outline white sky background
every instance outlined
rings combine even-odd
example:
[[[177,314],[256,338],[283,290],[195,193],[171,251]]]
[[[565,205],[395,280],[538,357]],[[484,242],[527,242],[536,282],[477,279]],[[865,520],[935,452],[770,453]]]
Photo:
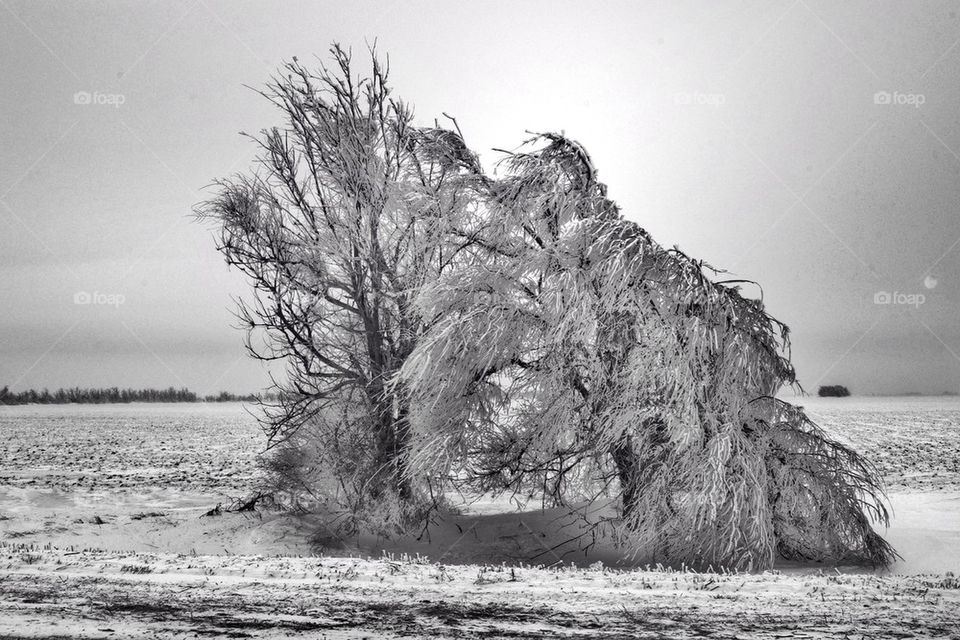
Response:
[[[261,366],[246,359],[231,313],[231,297],[246,291],[241,278],[224,267],[209,232],[189,215],[212,179],[249,167],[255,149],[237,133],[280,124],[278,112],[243,84],[260,88],[285,59],[324,56],[333,40],[354,48],[356,62],[363,62],[368,41],[390,56],[394,92],[416,106],[419,123],[429,124],[443,111],[456,116],[469,144],[489,168],[498,157],[491,147],[514,148],[533,130],[562,130],[585,145],[626,216],[648,229],[657,240],[762,285],[770,311],[793,328],[795,362],[803,385],[846,384],[856,393],[960,392],[960,2],[832,2],[828,1],[619,3],[505,2],[256,3],[218,2],[0,2],[0,382],[16,389],[67,386],[187,386],[201,392],[260,390],[267,380]],[[924,295],[922,304],[874,304],[877,291]],[[74,304],[77,292],[123,295],[123,305]],[[78,91],[122,96],[123,105],[74,104]],[[874,104],[878,90],[905,104]]]

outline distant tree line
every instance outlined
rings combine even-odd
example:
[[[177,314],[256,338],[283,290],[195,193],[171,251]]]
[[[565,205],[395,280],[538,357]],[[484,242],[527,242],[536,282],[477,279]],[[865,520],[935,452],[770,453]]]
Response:
[[[158,403],[183,402],[234,402],[239,401],[252,402],[260,399],[256,394],[238,395],[223,391],[216,395],[201,396],[185,388],[178,389],[171,387],[164,389],[121,389],[116,387],[106,388],[83,388],[77,387],[65,389],[61,388],[52,392],[47,389],[39,391],[32,389],[14,393],[5,385],[0,391],[0,404],[7,405],[40,404],[92,404],[150,402]]]
[[[238,401],[251,402],[259,401],[262,397],[255,394],[239,395],[233,394],[222,390],[218,395],[210,395],[204,396],[203,401],[206,402],[236,402]]]

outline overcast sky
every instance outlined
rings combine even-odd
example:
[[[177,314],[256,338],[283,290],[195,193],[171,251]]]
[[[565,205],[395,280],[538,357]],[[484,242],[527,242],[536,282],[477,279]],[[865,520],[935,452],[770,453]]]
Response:
[[[354,48],[359,61],[373,39],[390,59],[395,92],[414,105],[421,124],[450,112],[488,168],[498,158],[492,147],[513,148],[530,130],[560,130],[585,145],[626,216],[648,229],[657,240],[761,284],[770,311],[793,328],[794,358],[803,385],[846,384],[855,394],[960,391],[960,2],[834,2],[827,0],[743,2],[501,2],[262,3],[206,0],[177,2],[52,2],[0,0],[0,382],[15,389],[66,386],[187,386],[200,392],[260,390],[267,380],[261,366],[245,359],[240,333],[232,328],[232,296],[245,294],[245,282],[224,267],[209,232],[189,215],[212,179],[249,167],[254,150],[238,133],[280,124],[278,112],[244,85],[260,88],[283,61],[323,56],[333,40]]]

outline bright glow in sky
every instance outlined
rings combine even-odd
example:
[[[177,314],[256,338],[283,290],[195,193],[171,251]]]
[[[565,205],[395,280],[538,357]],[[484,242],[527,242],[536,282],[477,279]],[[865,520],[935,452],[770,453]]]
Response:
[[[395,93],[414,105],[423,125],[446,112],[456,117],[470,145],[491,168],[498,148],[514,148],[532,131],[561,130],[588,148],[612,197],[659,241],[761,284],[770,311],[793,328],[795,362],[803,385],[846,384],[856,393],[960,391],[960,82],[960,5],[956,2],[673,2],[669,3],[499,2],[261,3],[208,0],[82,3],[0,0],[0,387],[187,386],[201,392],[257,390],[267,382],[262,368],[244,357],[240,332],[232,329],[231,296],[244,295],[245,283],[223,265],[209,232],[189,215],[212,179],[249,167],[255,149],[237,133],[280,124],[278,112],[244,85],[260,88],[284,60],[323,55],[334,40],[353,48],[359,63],[373,39],[390,59]],[[74,301],[82,293],[99,294],[87,305]]]

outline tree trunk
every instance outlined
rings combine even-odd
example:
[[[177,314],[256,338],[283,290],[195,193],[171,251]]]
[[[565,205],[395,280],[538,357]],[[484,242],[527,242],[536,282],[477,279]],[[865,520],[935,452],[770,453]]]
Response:
[[[641,471],[645,468],[660,461],[663,455],[663,447],[667,442],[664,425],[659,419],[651,418],[643,421],[640,428],[644,431],[653,429],[654,433],[646,438],[649,446],[653,446],[652,453],[645,457],[638,454],[634,447],[633,438],[628,435],[620,442],[614,445],[609,452],[616,467],[619,482],[621,486],[622,508],[622,514],[625,518],[633,513],[641,487],[643,481]]]
[[[395,455],[397,490],[401,499],[407,502],[412,502],[414,498],[414,493],[411,479],[408,472],[406,455],[409,443],[409,427],[408,418],[409,408],[407,402],[399,400],[398,415],[394,423],[394,427],[396,442],[396,451]]]
[[[371,480],[371,494],[380,495],[387,490],[392,490],[405,502],[413,499],[412,485],[407,473],[405,457],[409,438],[406,418],[408,409],[403,402],[398,400],[394,394],[386,393],[382,385],[377,384],[369,392],[375,409],[374,440],[376,450],[374,456],[375,471]]]
[[[622,516],[625,520],[631,515],[635,506],[638,489],[638,473],[640,461],[634,450],[631,437],[627,436],[624,441],[618,443],[611,448],[610,454],[615,464],[619,481],[621,486]]]

